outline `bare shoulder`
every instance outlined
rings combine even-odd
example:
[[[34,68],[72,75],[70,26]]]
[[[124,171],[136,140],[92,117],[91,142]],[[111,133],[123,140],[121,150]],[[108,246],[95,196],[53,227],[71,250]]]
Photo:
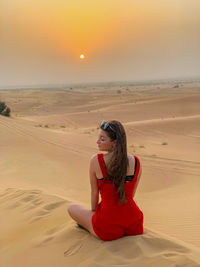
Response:
[[[127,155],[129,164],[128,171],[128,175],[133,173],[135,166],[135,159],[133,155],[129,154]]]
[[[95,166],[98,162],[98,154],[94,154],[94,156],[93,154],[90,160],[90,164],[91,166]]]
[[[135,156],[138,160],[138,156],[136,156],[132,154],[128,154],[128,158],[130,162],[131,161],[135,162]]]
[[[134,159],[134,155],[132,154],[128,154],[128,156],[127,154],[128,158],[133,160]]]
[[[91,161],[93,161],[97,159],[98,155],[99,154],[95,154],[91,156]]]
[[[135,159],[134,155],[130,154],[128,154],[129,166],[131,164],[135,164]]]

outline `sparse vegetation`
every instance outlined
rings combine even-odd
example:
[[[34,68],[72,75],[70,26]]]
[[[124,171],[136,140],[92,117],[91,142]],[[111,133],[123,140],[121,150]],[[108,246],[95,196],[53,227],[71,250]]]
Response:
[[[0,115],[1,115],[5,116],[10,117],[10,115],[11,109],[8,107],[7,106],[5,103],[6,102],[0,102]]]
[[[117,93],[120,94],[122,93],[121,90],[117,90]]]
[[[167,142],[163,142],[162,145],[168,145],[168,143]]]
[[[141,148],[145,148],[145,146],[143,145],[138,146]]]
[[[64,125],[60,125],[60,128],[65,128],[67,126]]]
[[[85,132],[84,130],[84,134],[90,134],[91,132],[86,130]]]
[[[46,123],[45,128],[49,128],[48,123],[47,125]]]
[[[136,152],[135,146],[132,144],[131,146],[130,144],[130,148],[131,148],[133,152]]]

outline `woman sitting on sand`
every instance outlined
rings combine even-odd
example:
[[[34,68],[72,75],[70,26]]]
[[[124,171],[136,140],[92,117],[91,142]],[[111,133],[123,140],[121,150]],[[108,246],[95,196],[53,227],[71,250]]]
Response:
[[[91,204],[91,210],[89,210],[80,205],[75,204],[71,204],[68,209],[70,216],[77,222],[79,226],[86,229],[95,236],[105,241],[109,241],[117,239],[127,235],[137,235],[143,233],[143,213],[136,204],[133,198],[138,184],[141,173],[141,168],[139,159],[135,156],[129,155],[127,153],[127,149],[126,134],[124,128],[120,122],[116,121],[112,121],[108,122],[102,121],[97,142],[99,150],[107,152],[106,154],[97,154],[92,157],[90,163]],[[101,201],[99,204],[99,190],[101,195]]]

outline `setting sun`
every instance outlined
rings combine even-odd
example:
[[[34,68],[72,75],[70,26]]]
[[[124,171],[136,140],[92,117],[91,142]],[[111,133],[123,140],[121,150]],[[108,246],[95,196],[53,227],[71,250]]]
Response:
[[[84,59],[85,57],[84,53],[83,55],[82,53],[80,56],[80,59]]]

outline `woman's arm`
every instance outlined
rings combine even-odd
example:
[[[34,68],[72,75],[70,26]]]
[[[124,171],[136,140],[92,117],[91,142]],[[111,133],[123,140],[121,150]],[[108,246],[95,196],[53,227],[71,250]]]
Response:
[[[140,169],[136,182],[133,193],[133,199],[135,194],[140,178],[142,173],[142,167],[140,164]]]
[[[91,210],[94,211],[95,211],[99,201],[99,190],[98,186],[97,181],[95,170],[95,165],[97,160],[97,156],[96,155],[92,157],[90,161],[90,167],[89,171],[90,177],[91,193]]]

